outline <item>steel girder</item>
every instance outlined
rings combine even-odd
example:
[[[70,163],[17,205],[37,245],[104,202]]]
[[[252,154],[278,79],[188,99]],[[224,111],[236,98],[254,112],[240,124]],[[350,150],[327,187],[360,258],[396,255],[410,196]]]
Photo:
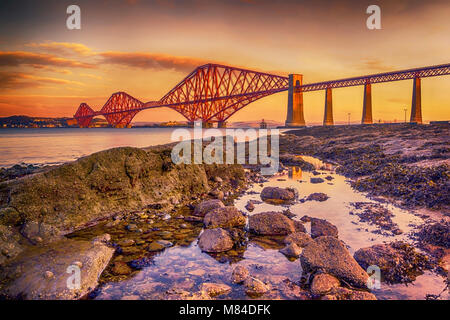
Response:
[[[85,103],[81,104],[74,116],[80,127],[88,127],[93,117],[102,114],[111,126],[128,126],[139,111],[146,109],[160,107],[169,107],[180,113],[190,121],[200,120],[207,122],[214,122],[225,121],[232,115],[250,103],[269,95],[283,91],[288,90],[288,77],[274,75],[216,64],[206,64],[195,69],[163,97],[158,101],[152,101],[144,103],[124,92],[114,93],[108,100],[99,112],[95,112]],[[450,64],[441,65],[391,72],[302,85],[298,89],[303,92],[362,85],[369,83],[378,83],[444,75],[450,74]]]

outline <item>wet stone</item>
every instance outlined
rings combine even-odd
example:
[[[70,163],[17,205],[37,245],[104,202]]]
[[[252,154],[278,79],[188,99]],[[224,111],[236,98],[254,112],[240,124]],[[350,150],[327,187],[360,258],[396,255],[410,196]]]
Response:
[[[328,198],[329,200],[329,196],[324,193],[313,193],[309,195],[306,200],[309,201],[317,201],[322,202],[327,200]]]
[[[157,251],[161,251],[165,249],[166,247],[163,245],[155,241],[153,242],[147,247],[147,251],[153,252]]]
[[[116,263],[115,261],[111,269],[111,273],[115,275],[127,275],[131,274],[132,270],[126,263],[121,261],[117,261]]]
[[[315,275],[311,284],[310,289],[311,293],[315,295],[324,295],[331,291],[331,290],[340,286],[340,282],[338,279],[331,275],[325,273],[322,273]]]
[[[232,273],[232,277],[231,275],[232,282],[236,284],[243,283],[246,278],[249,277],[249,272],[247,268],[243,266],[237,266],[233,269]]]
[[[245,291],[248,296],[253,297],[259,297],[267,292],[270,288],[265,283],[258,279],[253,277],[247,277],[244,282]]]
[[[231,292],[231,287],[227,285],[219,283],[203,283],[200,287],[200,291],[204,292],[210,296],[211,297],[213,297],[227,294]]]
[[[209,212],[213,210],[214,209],[224,207],[224,205],[221,200],[215,199],[211,199],[213,200],[207,200],[200,203],[196,206],[194,210],[193,215],[203,217]]]
[[[320,178],[311,177],[310,179],[310,183],[314,184],[323,183],[324,181],[324,179]]]
[[[323,219],[313,218],[310,219],[311,223],[311,238],[315,238],[323,236],[327,236],[338,237],[338,228],[329,222]]]
[[[286,247],[283,248],[279,250],[281,253],[288,257],[297,258],[298,258],[301,253],[302,253],[302,249],[294,243],[289,243],[291,244],[287,244]]]

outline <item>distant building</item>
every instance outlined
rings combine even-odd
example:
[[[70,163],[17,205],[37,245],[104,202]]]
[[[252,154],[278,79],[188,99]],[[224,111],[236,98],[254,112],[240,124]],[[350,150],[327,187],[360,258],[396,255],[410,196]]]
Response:
[[[264,120],[263,118],[262,121],[260,123],[260,129],[267,129],[267,124]]]

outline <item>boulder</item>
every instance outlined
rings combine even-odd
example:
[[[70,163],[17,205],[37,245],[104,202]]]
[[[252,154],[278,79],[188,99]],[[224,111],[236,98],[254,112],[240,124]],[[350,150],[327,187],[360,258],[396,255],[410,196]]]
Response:
[[[331,290],[340,286],[340,282],[338,279],[331,275],[325,273],[322,273],[315,275],[311,284],[310,289],[311,293],[315,295],[324,295],[331,291]]]
[[[258,235],[286,235],[292,233],[296,231],[295,226],[293,221],[281,213],[275,212],[264,212],[262,213],[256,214],[249,217],[249,230],[254,233]]]
[[[200,287],[200,291],[205,293],[211,297],[227,294],[231,292],[231,287],[225,284],[217,283],[203,283]]]
[[[211,200],[207,200],[200,203],[196,206],[192,215],[204,217],[207,213],[217,208],[225,207],[221,200],[217,199],[213,199]]]
[[[377,300],[376,296],[370,292],[354,290],[349,289],[347,288],[340,287],[332,289],[330,293],[322,297],[322,300]]]
[[[338,236],[338,228],[326,220],[322,219],[315,218],[311,218],[311,234],[312,238],[315,238],[323,236],[331,236],[337,238]]]
[[[295,243],[298,247],[302,248],[306,246],[308,243],[312,241],[312,239],[307,233],[301,232],[295,232],[291,234],[290,234],[285,237],[284,242],[287,245],[293,243]]]
[[[331,274],[340,279],[345,281],[350,284],[357,287],[366,287],[368,276],[367,274],[353,258],[341,241],[333,237],[323,236],[315,239],[307,244],[300,257],[301,265],[304,272],[308,273],[312,273],[320,271]]]
[[[232,282],[236,284],[242,283],[248,276],[249,278],[249,272],[247,268],[243,266],[237,266],[233,269],[232,274]]]
[[[216,228],[214,229],[207,229],[203,231],[199,238],[198,244],[201,250],[205,252],[222,252],[230,250],[234,245],[232,240],[228,232],[221,228]]]
[[[12,263],[1,274],[10,280],[0,285],[0,294],[13,299],[46,300],[64,300],[79,299],[91,291],[97,286],[99,277],[108,264],[115,250],[100,242],[93,242],[64,239],[44,246],[25,251]]]
[[[270,288],[264,283],[260,280],[256,278],[252,277],[247,277],[244,282],[245,291],[248,296],[253,297],[258,297],[269,291]]]
[[[289,243],[291,244],[288,244],[283,248],[279,250],[281,253],[288,257],[294,258],[298,258],[299,256],[302,252],[302,248],[301,248],[294,243]]]
[[[380,268],[382,280],[391,283],[406,283],[414,281],[418,275],[423,274],[423,270],[428,269],[430,264],[426,256],[418,252],[410,245],[404,242],[399,241],[387,244],[378,244],[366,248],[362,248],[355,252],[354,257],[357,262],[365,269],[372,265],[374,265]]]
[[[205,215],[204,219],[204,224],[206,228],[215,228],[219,227],[224,228],[229,228],[241,226],[245,226],[246,222],[246,218],[238,209],[233,206],[229,206],[225,207],[216,208]]]
[[[265,201],[272,200],[291,201],[295,200],[298,196],[298,193],[296,189],[292,188],[267,187],[266,187],[262,190],[261,195],[261,199]]]

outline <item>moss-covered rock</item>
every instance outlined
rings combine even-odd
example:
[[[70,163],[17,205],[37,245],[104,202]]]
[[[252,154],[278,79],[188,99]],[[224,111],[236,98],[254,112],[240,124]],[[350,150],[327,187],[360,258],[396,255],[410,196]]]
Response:
[[[185,202],[210,191],[209,178],[219,176],[230,185],[240,186],[245,178],[244,171],[240,165],[173,165],[170,156],[170,146],[161,146],[153,148],[143,149],[127,147],[117,148],[99,152],[42,172],[19,179],[7,181],[0,184],[0,223],[6,225],[26,224],[32,222],[51,226],[66,234],[117,213],[133,211],[157,203],[168,207]]]

